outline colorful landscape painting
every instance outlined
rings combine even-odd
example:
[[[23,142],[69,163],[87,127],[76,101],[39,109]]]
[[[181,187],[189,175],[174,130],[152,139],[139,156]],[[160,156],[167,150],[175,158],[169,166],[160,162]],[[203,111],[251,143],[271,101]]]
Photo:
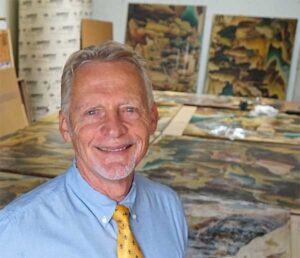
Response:
[[[213,107],[233,109],[239,109],[240,102],[243,100],[242,98],[229,96],[202,95],[198,95],[190,93],[170,91],[154,91],[154,98],[156,102],[161,103],[159,102],[166,103],[178,103],[186,105],[195,106],[200,106]],[[249,107],[251,105],[249,102]],[[251,102],[252,104],[252,99]]]
[[[204,8],[199,6],[185,5],[140,4],[139,4],[129,3],[126,32],[126,44],[132,47],[146,59],[150,77],[152,81],[154,90],[169,90],[185,92],[196,92],[199,63],[201,40],[204,21]]]
[[[225,139],[235,140],[279,143],[300,145],[300,116],[281,113],[274,117],[268,116],[250,116],[250,112],[248,111],[221,109],[198,107],[185,129],[183,133],[185,135],[201,137],[213,137]]]
[[[42,183],[47,181],[47,178],[46,178],[27,176],[17,174],[2,172],[1,170],[0,175],[0,208],[4,207],[7,204],[17,197],[21,195],[39,185]]]
[[[246,143],[187,137],[162,136],[155,144],[151,145],[148,155],[138,169],[140,173],[156,181],[170,186],[181,196],[189,224],[189,249],[187,257],[191,258],[230,257],[240,258],[247,257],[290,257],[290,211],[300,215],[300,147],[292,145],[288,147],[283,145]]]
[[[60,134],[58,127],[58,113],[54,113],[41,120],[30,125],[30,126],[16,132],[16,133],[0,138],[0,170],[10,172],[10,171],[25,175],[48,177],[53,177],[59,175],[69,167],[74,157],[74,153],[70,143],[65,143]]]
[[[291,60],[294,43],[297,24],[297,19],[289,19],[273,18],[215,15],[212,31],[207,74],[206,93],[220,95],[251,96],[257,96],[281,99],[285,99],[288,83]]]
[[[266,206],[258,205],[250,205],[246,203],[234,202],[227,202],[227,203],[204,199],[193,199],[188,202],[184,199],[184,206],[189,225],[189,237],[187,258],[215,258],[224,257],[229,258],[262,257],[286,258],[291,257],[290,244],[289,246],[290,236],[290,216],[287,211]]]
[[[151,146],[147,156],[142,162],[139,167],[139,171],[153,179],[161,182],[170,186],[182,195],[188,194],[191,198],[200,195],[205,196],[210,199],[218,199],[224,201],[237,201],[268,205],[292,210],[296,213],[300,215],[300,145],[268,144],[260,144],[249,142],[225,141],[224,140],[199,138],[183,136],[168,136],[164,135]]]

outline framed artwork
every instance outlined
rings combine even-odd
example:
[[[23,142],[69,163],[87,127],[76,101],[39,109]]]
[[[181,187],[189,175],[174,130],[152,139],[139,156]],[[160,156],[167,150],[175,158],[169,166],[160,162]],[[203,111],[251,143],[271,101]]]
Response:
[[[238,16],[216,15],[214,18],[209,53],[209,57],[205,90],[208,94],[263,97],[285,99],[288,83],[291,60],[297,24],[297,19],[288,19]]]
[[[157,90],[168,90],[184,92],[196,92],[198,74],[201,39],[204,21],[204,8],[200,6],[184,5],[139,4],[135,4],[129,3],[126,29],[126,44],[130,46],[142,55],[145,59],[147,63],[149,74],[153,84],[153,88]]]

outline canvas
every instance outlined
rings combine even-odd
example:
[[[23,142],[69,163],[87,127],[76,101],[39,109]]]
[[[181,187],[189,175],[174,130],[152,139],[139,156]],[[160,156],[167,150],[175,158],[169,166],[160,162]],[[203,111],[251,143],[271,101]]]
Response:
[[[58,113],[53,114],[37,122],[32,124],[28,127],[6,137],[0,138],[0,170],[16,172],[25,175],[29,175],[49,177],[53,177],[58,175],[68,168],[73,159],[74,153],[70,143],[65,143],[60,134],[58,126]]]
[[[188,201],[184,200],[184,206],[188,221],[189,227],[189,237],[187,258],[218,258],[222,257],[231,258],[258,258],[272,257],[281,258],[287,258],[291,257],[290,242],[291,235],[290,226],[290,216],[288,212],[284,210],[262,205],[253,205],[247,203],[233,202],[219,202],[214,200],[202,199],[200,196]]]
[[[299,146],[293,146],[244,143],[187,137],[162,136],[155,144],[151,145],[148,155],[139,167],[138,172],[156,181],[170,186],[181,196],[189,224],[189,242],[188,257],[283,257],[290,257],[289,241],[290,231],[290,212],[300,215],[300,176],[299,172],[300,158],[300,150]]]
[[[288,85],[289,74],[297,24],[296,19],[239,16],[217,15],[214,18],[211,39],[205,92],[210,94],[223,95],[248,96],[259,96],[272,98],[285,99]]]
[[[0,171],[0,208],[4,207],[7,204],[19,196],[39,185],[42,183],[47,181],[47,178],[37,177],[27,176]]]
[[[269,142],[300,145],[300,116],[281,113],[274,117],[262,116],[253,117],[249,115],[249,111],[221,109],[208,108],[198,107],[185,129],[183,133],[185,135],[200,137],[213,137],[225,139],[246,141]]]
[[[144,57],[147,63],[149,74],[153,84],[153,88],[157,90],[171,90],[185,92],[196,92],[199,63],[201,40],[204,22],[204,8],[199,6],[185,5],[140,4],[136,4],[130,3],[128,7],[128,13],[126,29],[126,38],[125,43],[132,47]]]
[[[295,213],[300,214],[300,147],[296,145],[270,144],[266,143],[262,144],[199,138],[183,136],[169,136],[163,135],[156,143],[151,145],[147,156],[142,162],[139,167],[139,171],[153,179],[161,182],[170,186],[181,194],[187,194],[191,197],[201,195],[211,199],[216,199],[224,201],[241,201],[259,204],[265,204],[291,210]]]
[[[159,102],[178,103],[186,105],[190,105],[202,107],[227,108],[225,109],[241,109],[241,103],[247,102],[246,110],[251,110],[256,105],[267,105],[271,106],[275,108],[280,112],[289,114],[300,115],[300,103],[293,101],[284,101],[276,99],[269,98],[265,98],[255,97],[257,98],[246,97],[218,95],[214,95],[204,94],[198,95],[189,93],[170,91],[159,91],[155,90],[154,95],[155,101]]]
[[[176,103],[185,104],[183,105],[200,106],[213,107],[233,109],[238,109],[241,101],[243,100],[242,98],[229,96],[202,95],[198,95],[190,93],[170,91],[154,91],[154,97],[155,101],[159,102]],[[249,108],[252,104],[252,102],[253,101],[249,102]]]

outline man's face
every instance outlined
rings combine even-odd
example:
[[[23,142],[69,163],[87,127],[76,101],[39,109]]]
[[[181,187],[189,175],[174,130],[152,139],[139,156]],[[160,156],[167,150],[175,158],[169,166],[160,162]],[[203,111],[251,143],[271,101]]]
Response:
[[[65,140],[72,141],[79,170],[88,177],[98,177],[110,180],[118,180],[123,179],[130,175],[134,168],[146,153],[148,147],[149,135],[155,131],[157,120],[157,112],[155,104],[150,111],[147,104],[147,98],[144,83],[134,65],[127,62],[106,62],[94,61],[85,64],[77,70],[74,76],[72,92],[70,102],[69,123],[62,113],[60,116],[60,128]]]

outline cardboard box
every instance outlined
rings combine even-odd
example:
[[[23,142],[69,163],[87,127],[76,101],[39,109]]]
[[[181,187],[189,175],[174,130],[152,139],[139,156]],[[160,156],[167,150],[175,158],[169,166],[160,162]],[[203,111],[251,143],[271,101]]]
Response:
[[[1,112],[0,117],[0,136],[15,132],[17,130],[23,128],[28,125],[28,123],[24,107],[21,98],[18,86],[17,78],[15,72],[14,68],[9,68],[7,69],[0,69],[0,108]]]
[[[81,48],[84,48],[93,45],[99,44],[109,40],[113,40],[113,26],[111,22],[105,22],[96,20],[86,19],[82,19],[81,22]]]
[[[0,30],[0,136],[12,133],[19,129],[23,128],[28,125],[28,122],[23,103],[21,97],[19,89],[18,82],[13,62],[13,56],[12,47],[9,30],[5,29],[6,30]]]

